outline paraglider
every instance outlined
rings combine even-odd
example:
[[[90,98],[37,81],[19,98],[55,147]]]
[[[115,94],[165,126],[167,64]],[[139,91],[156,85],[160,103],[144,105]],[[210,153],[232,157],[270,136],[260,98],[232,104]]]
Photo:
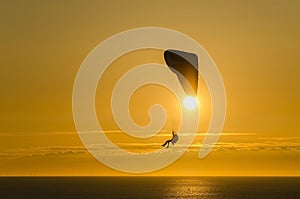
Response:
[[[192,110],[197,106],[197,102],[195,96],[197,95],[198,85],[198,58],[196,54],[182,51],[178,50],[169,50],[171,49],[164,51],[164,58],[167,65],[172,72],[175,73],[185,93],[188,95],[184,101],[184,104],[187,109]],[[164,141],[166,142],[160,146],[166,147],[166,144],[168,149],[170,141],[173,145],[178,141],[178,136],[173,130],[172,132],[172,137],[170,140]]]
[[[195,96],[197,95],[198,83],[198,58],[196,54],[177,50],[166,50],[164,53],[164,58],[166,63],[171,71],[175,73],[183,89],[187,95],[191,95]]]
[[[172,138],[169,140],[165,141],[165,143],[161,145],[161,146],[165,147],[167,144],[167,148],[169,148],[169,143],[171,142],[173,146],[178,140],[178,136],[173,130],[172,132]]]

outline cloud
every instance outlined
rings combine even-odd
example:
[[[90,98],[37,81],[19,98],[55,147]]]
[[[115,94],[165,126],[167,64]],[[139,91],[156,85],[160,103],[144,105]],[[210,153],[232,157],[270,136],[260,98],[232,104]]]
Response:
[[[259,137],[261,138],[253,137],[248,137],[248,139],[244,139],[244,140],[237,138],[233,139],[230,141],[225,141],[219,142],[215,145],[214,150],[217,151],[296,151],[300,152],[300,137]],[[201,146],[201,144],[198,145]]]
[[[79,134],[77,132],[71,131],[70,132],[66,131],[58,132],[60,131],[53,131],[49,132],[0,132],[0,137],[10,137],[29,136],[45,136],[64,135],[70,135],[74,136]],[[242,132],[244,133],[228,132],[222,132],[221,135],[224,136],[232,136],[234,135],[239,136],[243,136],[256,135],[256,133]],[[171,136],[171,132],[167,130],[155,130],[152,132],[157,132],[157,135],[154,136],[157,136],[162,137],[167,136]],[[121,130],[106,130],[101,132],[107,134],[125,133],[127,133]],[[214,136],[218,134],[211,134],[213,133],[208,134],[207,132],[198,132],[197,131],[196,136],[204,136],[208,135],[209,136]],[[84,131],[80,133],[85,133],[90,134],[99,133],[99,131],[93,130],[95,131]],[[189,132],[183,132],[182,135],[185,136],[189,136],[194,134],[190,132]],[[131,130],[130,132],[139,132],[137,131]]]
[[[225,132],[227,133],[222,133],[218,143],[214,146],[213,151],[290,151],[300,152],[300,137],[259,137],[254,133],[243,133]],[[0,158],[12,158],[35,157],[81,157],[86,155],[90,152],[82,145],[67,145],[65,146],[55,146],[35,147],[27,146],[29,147],[17,148],[1,149],[0,154]],[[132,151],[137,153],[155,151],[161,148],[161,144],[167,139],[171,138],[170,132],[165,131],[159,134],[161,142],[156,140],[155,142],[138,142],[138,141],[127,143],[129,142],[116,142],[114,144],[125,150]],[[29,136],[33,139],[37,136],[52,136],[57,139],[57,136],[64,135],[74,136],[78,134],[75,132],[34,132],[32,133],[0,133],[1,137],[10,136]],[[101,149],[102,154],[111,155],[117,154],[114,148],[107,146],[100,146],[95,145],[90,148],[91,150],[96,149]],[[203,145],[202,140],[198,141],[196,137],[193,144],[189,146],[186,152],[199,152],[201,147],[208,147]],[[178,143],[175,145],[170,147],[171,150],[183,150],[187,147]],[[207,133],[197,133],[198,138],[204,138]],[[117,131],[114,130],[110,131],[105,131],[105,133],[124,133],[121,131]],[[194,134],[186,133],[179,136],[179,140],[181,136],[191,136]],[[95,131],[89,131],[88,133],[100,133]],[[48,137],[44,139],[52,139]]]
[[[73,156],[84,155],[88,153],[86,149],[84,147],[78,146],[73,146],[68,147],[64,146],[56,146],[54,147],[36,147],[20,148],[12,149],[0,152],[0,157],[12,158],[17,157],[17,158],[26,157],[36,157],[40,156],[49,157],[54,156],[52,157],[65,156]]]

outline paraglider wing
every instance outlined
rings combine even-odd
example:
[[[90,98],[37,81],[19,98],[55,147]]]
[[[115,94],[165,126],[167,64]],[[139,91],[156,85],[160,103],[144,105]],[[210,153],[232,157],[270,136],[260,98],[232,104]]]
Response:
[[[182,87],[187,95],[197,95],[198,81],[198,60],[197,55],[192,53],[176,50],[166,50],[164,53],[164,59],[170,70],[176,74],[179,81]]]

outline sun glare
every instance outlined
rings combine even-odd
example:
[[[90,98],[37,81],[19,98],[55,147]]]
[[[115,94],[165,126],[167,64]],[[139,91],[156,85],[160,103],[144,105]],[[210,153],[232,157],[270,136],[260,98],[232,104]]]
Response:
[[[194,110],[197,106],[197,102],[196,98],[192,96],[189,96],[185,98],[183,102],[185,108],[189,110]]]

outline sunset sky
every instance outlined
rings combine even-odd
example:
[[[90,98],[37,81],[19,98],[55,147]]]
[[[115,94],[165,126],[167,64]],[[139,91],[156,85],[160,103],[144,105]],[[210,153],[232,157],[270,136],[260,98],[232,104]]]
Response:
[[[110,36],[129,29],[143,27],[162,27],[176,30],[190,36],[204,47],[216,63],[224,81],[227,98],[227,108],[225,124],[217,145],[207,157],[199,160],[198,153],[209,124],[211,111],[210,96],[202,78],[199,82],[200,124],[196,138],[185,154],[173,164],[163,169],[143,175],[198,175],[202,176],[251,175],[277,175],[300,176],[300,169],[300,49],[300,1],[295,0],[235,1],[182,1],[176,0],[152,1],[12,1],[0,1],[0,57],[0,175],[132,175],[111,169],[98,161],[90,155],[81,142],[74,124],[72,112],[72,95],[74,80],[82,62],[92,49]],[[150,105],[158,102],[164,105],[168,114],[166,125],[159,135],[150,139],[131,138],[120,131],[113,120],[109,100],[114,84],[123,73],[137,65],[152,62],[164,64],[163,51],[155,49],[148,49],[131,52],[115,60],[103,76],[98,85],[95,105],[99,121],[108,137],[121,148],[135,152],[150,151],[161,148],[160,144],[171,136],[171,129],[177,129],[180,121],[177,101],[171,93],[162,87],[151,85],[139,89],[133,96],[129,108],[133,118],[139,125],[146,125],[149,121],[147,111]]]

